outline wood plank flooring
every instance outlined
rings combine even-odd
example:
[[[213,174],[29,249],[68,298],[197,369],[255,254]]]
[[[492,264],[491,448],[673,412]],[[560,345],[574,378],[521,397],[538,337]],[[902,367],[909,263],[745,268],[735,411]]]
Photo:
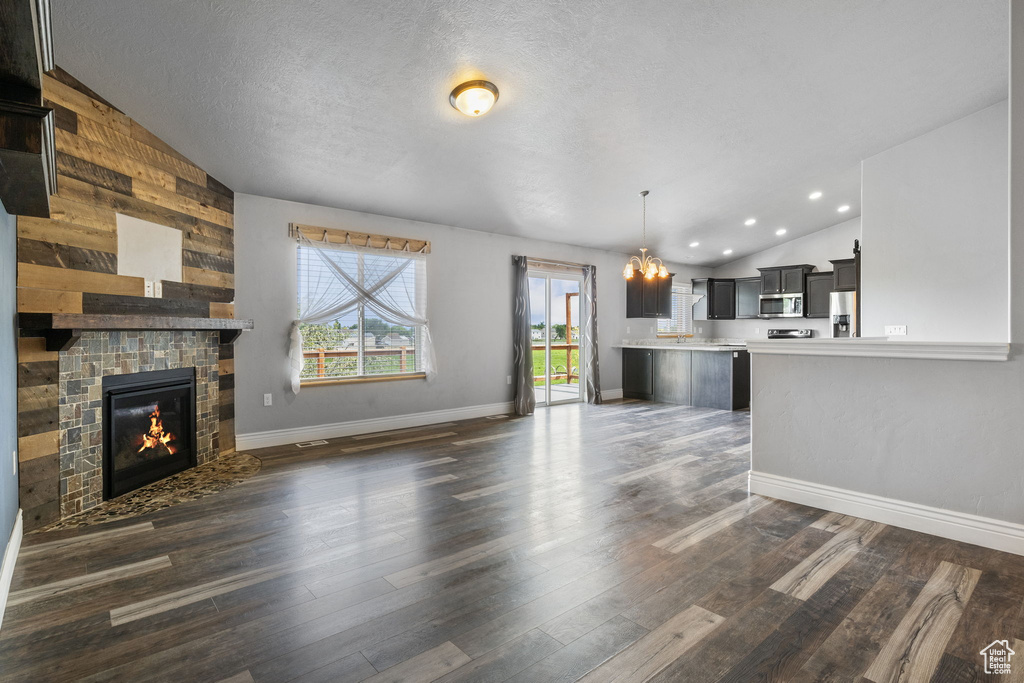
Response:
[[[746,493],[750,415],[637,401],[600,405],[568,405],[542,409],[532,418],[474,420],[339,439],[309,448],[287,446],[255,452],[265,463],[259,475],[219,494],[142,516],[93,527],[28,535],[20,555],[0,638],[0,681],[201,681],[239,683],[338,681],[692,682],[707,681],[986,681],[980,649],[1004,638],[1021,651],[1017,681],[1024,670],[1024,558]]]

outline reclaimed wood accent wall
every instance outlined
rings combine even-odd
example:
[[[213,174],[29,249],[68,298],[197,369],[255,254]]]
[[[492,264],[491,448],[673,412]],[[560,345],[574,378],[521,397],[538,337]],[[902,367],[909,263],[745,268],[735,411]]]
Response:
[[[139,314],[232,318],[234,297],[233,192],[60,68],[43,79],[44,102],[55,113],[58,191],[51,199],[51,219],[18,216],[18,312],[44,313]],[[41,338],[22,337],[18,348],[20,497],[26,530],[44,525],[59,518],[58,355],[46,351]],[[163,298],[144,297],[144,279],[117,275],[117,213],[182,230],[183,282],[163,282]],[[217,443],[222,454],[234,450],[234,366],[232,345],[220,346],[220,428]]]

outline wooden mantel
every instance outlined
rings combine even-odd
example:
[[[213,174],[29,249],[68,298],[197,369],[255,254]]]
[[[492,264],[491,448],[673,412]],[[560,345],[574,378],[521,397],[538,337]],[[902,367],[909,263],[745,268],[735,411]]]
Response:
[[[254,321],[249,319],[207,318],[142,315],[100,315],[61,313],[18,313],[19,327],[32,336],[41,336],[45,338],[47,351],[59,351],[67,349],[76,342],[84,330],[124,330],[139,331],[162,330],[201,330],[220,331],[220,344],[232,344],[243,331],[254,329]]]

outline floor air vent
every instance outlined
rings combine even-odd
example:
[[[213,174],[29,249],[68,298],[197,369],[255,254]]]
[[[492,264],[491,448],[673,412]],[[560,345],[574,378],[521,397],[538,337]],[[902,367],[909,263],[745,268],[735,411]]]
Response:
[[[325,445],[328,443],[326,440],[317,440],[315,441],[303,442],[294,444],[299,448],[305,448],[314,446]]]

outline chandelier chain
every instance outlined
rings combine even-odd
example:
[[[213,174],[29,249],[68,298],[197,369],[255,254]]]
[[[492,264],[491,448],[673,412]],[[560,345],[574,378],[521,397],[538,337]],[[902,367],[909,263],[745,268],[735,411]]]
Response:
[[[642,239],[643,247],[646,248],[646,193],[642,195]]]

